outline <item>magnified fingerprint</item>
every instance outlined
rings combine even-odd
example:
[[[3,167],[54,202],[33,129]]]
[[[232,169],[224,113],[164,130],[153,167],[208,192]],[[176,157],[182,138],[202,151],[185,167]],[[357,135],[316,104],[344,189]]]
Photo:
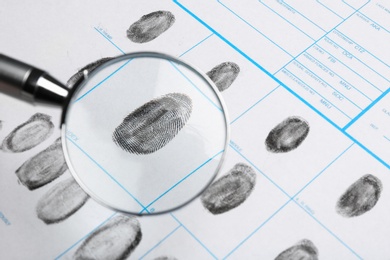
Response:
[[[205,190],[201,196],[201,201],[204,207],[209,210],[213,214],[220,214],[228,211],[238,206],[244,202],[251,193],[255,185],[256,181],[256,174],[253,169],[249,166],[243,163],[238,163],[224,176],[219,179],[213,183]]]
[[[52,181],[64,173],[67,169],[65,161],[62,150],[61,140],[59,137],[54,143],[47,148],[31,158],[24,163],[16,170],[16,174],[22,184],[26,186],[29,190],[33,190],[38,188]]]
[[[155,260],[177,260],[177,258],[170,256],[161,256],[159,257],[153,259]]]
[[[32,116],[25,122],[17,127],[4,139],[0,149],[6,152],[20,153],[28,150],[36,146],[46,140],[53,132],[54,125],[51,121],[51,117],[45,114],[37,113]]]
[[[139,43],[143,43],[151,41],[159,36],[173,25],[175,21],[175,16],[171,12],[167,11],[156,11],[143,16],[137,21],[131,25],[127,31],[127,36],[132,42]]]
[[[278,255],[275,259],[276,260],[318,260],[318,251],[314,244],[309,240],[305,239],[303,239],[293,246],[285,250]]]
[[[237,77],[240,71],[240,70],[239,66],[235,63],[231,62],[225,62],[220,64],[215,67],[210,71],[206,73],[209,78],[215,83],[217,87],[221,92],[225,90],[230,87],[230,86]]]
[[[73,88],[73,86],[77,83],[83,78],[84,72],[86,69],[88,73],[89,73],[93,71],[101,65],[110,60],[114,58],[108,57],[106,57],[93,62],[89,64],[82,68],[76,73],[67,81],[67,85],[69,88]]]
[[[73,178],[70,178],[59,183],[54,186],[47,192],[46,192],[38,202],[36,208],[37,217],[47,224],[51,224],[60,222],[66,219],[73,214],[85,204],[89,197],[81,188]]]
[[[0,120],[0,131],[2,128],[3,122]]]
[[[294,117],[289,117],[280,123],[275,127],[271,131],[268,135],[265,141],[266,149],[271,152],[278,153],[283,153],[288,152],[295,149],[304,141],[308,134],[310,128],[308,123],[304,119],[299,117],[293,116]]]
[[[113,134],[113,141],[125,151],[136,154],[150,154],[160,149],[173,139],[186,123],[191,115],[192,109],[192,101],[187,95],[178,93],[171,93],[152,100],[138,108],[127,116],[119,126],[115,130]]]
[[[376,177],[370,174],[366,174],[350,186],[345,192],[339,199],[337,203],[336,208],[337,213],[344,217],[354,217],[359,216],[365,213],[370,210],[375,206],[379,199],[381,194],[382,188],[382,184],[380,180]]]
[[[122,260],[126,259],[137,246],[140,243],[142,236],[140,225],[138,221],[135,217],[131,216],[117,215],[111,219],[105,224],[90,235],[77,250],[74,255],[74,259],[78,260],[91,259],[99,260],[100,259],[115,259]]]

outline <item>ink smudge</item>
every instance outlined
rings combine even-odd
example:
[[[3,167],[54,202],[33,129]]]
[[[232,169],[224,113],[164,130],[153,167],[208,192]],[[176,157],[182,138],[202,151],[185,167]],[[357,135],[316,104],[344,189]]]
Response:
[[[73,178],[71,178],[61,182],[57,184],[44,194],[42,198],[38,202],[36,209],[37,217],[47,224],[51,224],[60,222],[66,219],[73,214],[85,204],[89,197],[81,188]]]
[[[170,256],[161,256],[159,257],[153,259],[155,260],[177,260],[177,258]]]
[[[209,78],[215,83],[217,87],[221,92],[225,90],[230,87],[230,86],[237,77],[240,71],[240,69],[238,65],[232,62],[225,62],[216,66],[210,71],[206,73]]]
[[[0,120],[0,131],[2,128],[3,122]]]
[[[151,41],[159,36],[173,25],[175,21],[175,16],[171,12],[167,11],[156,11],[143,16],[137,21],[131,25],[127,31],[127,36],[132,42],[139,43],[143,43]]]
[[[140,243],[142,236],[140,225],[137,219],[133,216],[117,215],[111,219],[105,224],[90,235],[77,250],[74,255],[74,259],[80,260],[85,259],[126,259],[137,246]]]
[[[354,217],[359,216],[365,213],[370,210],[375,206],[379,199],[381,194],[382,188],[382,184],[380,180],[376,177],[370,174],[367,174],[362,177],[352,184],[339,199],[337,203],[336,208],[337,213],[344,217]]]
[[[303,239],[293,246],[285,250],[278,255],[275,259],[276,260],[318,260],[318,251],[314,244],[309,240],[305,239]]]
[[[115,130],[112,137],[114,142],[125,151],[136,154],[150,154],[160,149],[173,139],[186,123],[190,116],[192,111],[192,101],[187,95],[178,93],[171,93],[150,101],[135,110],[126,117],[123,121]]]
[[[228,211],[238,206],[244,202],[251,193],[255,185],[256,181],[256,174],[253,169],[249,166],[243,163],[237,163],[227,174],[219,179],[213,183],[205,190],[201,196],[201,201],[204,207],[208,210],[213,214],[220,214]]]
[[[29,190],[33,190],[38,188],[52,181],[64,173],[67,169],[65,161],[62,150],[61,140],[59,137],[54,143],[47,148],[31,158],[24,163],[16,170],[16,174],[22,184],[26,186]]]
[[[280,123],[275,127],[271,131],[268,135],[265,141],[266,149],[271,152],[278,153],[283,153],[288,152],[295,149],[304,141],[307,136],[309,132],[309,124],[303,119],[299,117],[293,116],[295,117],[289,117]]]
[[[45,114],[37,113],[32,116],[25,122],[17,127],[4,139],[0,149],[6,152],[20,153],[28,150],[36,146],[46,140],[53,132],[54,124],[50,121],[51,117]]]
[[[73,88],[76,84],[78,84],[81,79],[83,79],[85,69],[89,74],[101,65],[110,60],[114,58],[109,57],[103,58],[96,61],[88,64],[82,68],[76,73],[67,81],[67,85],[69,88]]]

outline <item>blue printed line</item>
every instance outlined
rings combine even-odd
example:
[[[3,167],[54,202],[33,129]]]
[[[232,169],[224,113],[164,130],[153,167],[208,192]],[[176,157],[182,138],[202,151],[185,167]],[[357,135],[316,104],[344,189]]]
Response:
[[[374,24],[378,25],[384,30],[388,33],[390,33],[390,31],[388,29],[377,22],[360,11],[359,12],[360,14],[364,16],[368,19],[372,21],[370,22],[376,23]]]
[[[292,198],[293,199],[309,186],[311,184],[326,170],[335,162],[349,150],[354,144],[353,142],[351,145],[346,148],[348,149],[346,149],[340,154],[332,161],[322,170],[313,178],[295,194]]]
[[[224,257],[221,259],[226,259],[231,255],[240,247],[249,239],[256,233],[265,225],[272,219],[287,205],[293,200],[291,198],[285,203],[268,218],[259,226],[243,240]]]
[[[316,44],[326,36],[332,31],[343,23],[353,15],[358,11],[356,11],[350,15],[327,32],[325,34],[312,44],[310,45],[300,53],[287,63],[277,71],[276,72],[272,74],[272,76],[274,75],[284,68],[288,65],[298,57],[304,53],[310,48],[314,45]]]
[[[353,58],[360,62],[362,64],[367,68],[382,78],[389,82],[390,82],[390,80],[389,80],[382,75],[380,74],[375,70],[369,66],[364,62],[357,57],[357,56],[351,53],[351,55],[353,55]],[[346,52],[350,53],[350,52],[337,43],[333,40],[331,39],[327,36],[326,38],[332,42],[334,44],[338,46],[338,47]],[[366,79],[359,74],[360,73],[355,72],[355,70],[352,70],[350,66],[346,65],[345,66],[347,67],[357,75],[361,77],[362,79]],[[341,60],[340,63],[342,63]],[[368,81],[367,81],[367,82],[371,83]]]
[[[359,77],[368,83],[381,92],[383,91],[381,90],[373,84],[360,74],[354,70],[349,66],[344,63],[340,60],[332,55],[327,51],[323,48],[317,44],[317,46],[324,50],[326,52],[334,58],[339,62],[349,69],[351,71],[357,75]],[[349,53],[351,52],[349,52],[336,43],[331,39],[329,37],[325,37],[334,44],[338,46],[341,49]],[[351,53],[356,60],[357,60],[367,68],[372,70],[372,69],[354,55]],[[379,75],[376,71],[375,73]],[[388,81],[387,78],[386,81]],[[382,75],[381,77],[383,78]]]
[[[363,109],[348,98],[343,94],[340,93],[340,91],[333,87],[332,84],[331,84],[325,80],[316,73],[315,73],[307,67],[300,62],[301,61],[295,61],[301,64],[304,67],[310,72],[317,77],[328,86],[335,91],[336,91],[341,95],[353,105],[360,110],[362,110]],[[336,75],[336,73],[317,59],[310,54],[306,52],[303,56],[302,54],[303,57],[307,58],[306,54],[307,55],[314,59],[316,61],[321,65]],[[312,61],[308,59],[310,62]]]
[[[333,126],[338,129],[340,129],[340,127],[332,121],[326,116],[316,108],[301,97],[288,87],[284,85],[282,85],[286,90],[294,96],[311,109],[315,112],[327,122]],[[305,85],[311,89],[315,92],[322,97],[322,96],[315,91],[299,78],[297,77],[286,68],[282,68],[286,71],[291,74],[297,79],[299,80]],[[328,102],[332,104],[331,102],[330,102],[326,99]],[[335,107],[336,109],[338,108],[336,107]],[[296,60],[295,62],[297,62]]]
[[[383,137],[388,141],[390,141],[390,138],[384,135]]]
[[[78,102],[79,101],[89,94],[98,87],[100,86],[106,81],[119,71],[129,63],[132,59],[131,59],[122,65],[108,76],[101,81],[96,85],[81,96],[74,101],[74,103]]]
[[[298,27],[285,18],[277,12],[263,2],[263,0],[258,0],[259,2],[267,8],[278,16],[286,22],[291,25],[298,30],[308,37],[314,41],[316,40]]]
[[[228,145],[235,151],[250,164],[262,175],[276,187],[281,191],[289,198],[291,198],[291,196],[282,188],[275,182],[262,171],[252,162],[239,151],[233,146],[230,144]]]
[[[346,114],[340,109],[336,106],[330,101],[326,98],[320,94],[315,90],[312,88],[304,81],[300,78],[296,76],[296,75],[286,68],[284,70],[286,71],[292,75],[297,79],[302,82],[305,86],[309,88],[319,96],[329,102],[332,106],[346,117],[349,119],[351,119],[351,117]],[[302,66],[304,67],[303,64]]]
[[[221,0],[217,0],[218,3],[220,4],[233,14],[238,18],[241,20],[257,32],[276,46],[281,50],[291,57],[294,57],[290,53],[283,48],[272,40],[267,36],[260,31],[255,27],[248,22],[233,11],[221,2]]]
[[[199,170],[201,168],[207,164],[211,161],[217,156],[224,152],[224,150],[222,150],[204,162],[195,169],[188,174],[164,192],[151,202],[144,208],[148,208],[157,201],[168,193],[189,177]]]
[[[308,18],[297,10],[297,9],[292,7],[292,6],[288,4],[283,0],[282,1],[283,3],[289,7],[294,10],[300,15],[306,19],[308,21],[323,31],[325,32],[327,31],[315,23],[310,19]]]
[[[235,251],[241,246],[251,237],[274,217],[278,213],[288,204],[301,192],[315,180],[324,172],[335,162],[350,149],[353,145],[352,143],[351,145],[340,154],[323,169],[299,191],[292,197],[289,197],[289,200],[284,204],[275,212],[264,222],[259,226],[248,236],[243,240],[231,251],[222,259],[224,259],[228,258]]]
[[[245,114],[249,111],[253,109],[256,106],[262,101],[266,98],[277,89],[281,86],[279,85],[273,89],[259,100],[254,104],[242,113],[232,121],[231,121],[230,125],[231,125],[235,122]]]
[[[106,170],[85,151],[77,144],[71,139],[67,137],[68,140],[76,147],[85,155],[99,168],[114,182],[119,186],[131,197],[145,210],[149,213],[149,212],[130,192],[118,181]]]
[[[290,93],[306,105],[313,110],[323,118],[329,123],[339,129],[339,127],[325,116],[317,109],[298,95],[272,74],[261,66],[255,61],[225,38],[215,30],[202,20],[189,10],[176,0],[173,0],[176,4],[190,15],[196,20],[211,31],[223,41],[240,54],[250,62],[275,81],[280,85],[282,86]]]
[[[328,228],[317,219],[309,212],[300,205],[294,198],[298,195],[310,185],[332,165],[350,149],[354,144],[354,143],[348,147],[332,161],[323,169],[311,180],[300,190],[292,197],[293,202],[296,204],[302,209],[310,216],[327,231],[340,242],[349,250],[354,254],[360,258],[361,258],[357,253],[342,240],[338,237]]]
[[[352,253],[360,259],[364,259],[358,254],[350,247],[341,239],[334,233],[322,223],[309,212],[305,209],[299,203],[294,200],[293,200],[296,205],[297,205],[313,219],[330,234],[337,240],[342,244]]]
[[[390,65],[387,64],[378,57],[370,52],[365,48],[361,47],[363,46],[359,44],[355,41],[340,31],[336,29],[334,29],[334,32],[336,34],[335,32],[337,32],[341,34],[350,41],[354,43],[356,45],[364,49],[365,53],[366,52],[377,60],[381,62],[383,64],[388,67],[390,67]]]
[[[175,3],[201,24],[207,28],[217,36],[228,45],[257,67],[267,75],[274,80],[283,87],[290,93],[299,100],[306,105],[331,125],[344,134],[368,153],[385,166],[390,169],[389,165],[364,146],[351,136],[344,131],[336,124],[328,118],[317,109],[298,95],[278,79],[272,74],[266,70],[255,61],[225,38],[214,29],[202,20],[176,0],[172,0]],[[352,13],[351,15],[334,27],[332,30],[341,24],[347,19],[353,15]],[[302,52],[303,54],[307,49],[312,47],[315,43],[311,45]],[[325,37],[330,31],[321,37],[318,41]],[[295,60],[295,58],[285,65],[285,66]],[[367,3],[361,7],[362,9]],[[283,66],[280,70],[284,68]]]
[[[126,53],[114,43],[110,40],[112,39],[107,38],[104,34],[95,27],[93,28],[108,41],[114,46],[123,54],[124,54]]]
[[[354,89],[365,97],[370,101],[372,101],[372,99],[366,95],[357,88],[354,85],[350,83],[338,74],[331,70],[333,73],[345,82]],[[317,43],[316,46],[325,52],[329,54],[329,56],[333,58],[338,61],[340,61],[332,55],[320,46]],[[346,67],[349,69],[347,65]],[[327,68],[330,70],[328,66]]]
[[[184,225],[183,225],[181,221],[179,221],[177,217],[172,213],[169,214],[176,220],[174,221],[177,221],[188,233],[189,234],[206,250],[214,259],[219,259],[214,255],[216,254],[213,254],[211,250],[204,245],[188,228]]]
[[[368,106],[362,111],[346,125],[343,127],[342,131],[344,132],[360,118],[369,110],[383,98],[390,92],[390,88],[389,88],[384,92],[375,100]]]
[[[190,51],[195,48],[202,43],[212,36],[213,36],[213,33],[211,34],[196,44],[186,51],[180,55],[178,56],[181,57]]]
[[[186,76],[174,63],[170,61],[171,64],[184,78],[201,94],[215,107],[220,111],[223,112],[222,108],[220,107],[216,104],[205,94]]]
[[[156,248],[163,242],[179,229],[181,226],[181,224],[179,224],[176,228],[167,235],[160,241],[150,249],[143,255],[139,258],[141,260],[142,259],[152,251]]]
[[[325,8],[340,18],[340,19],[344,19],[345,18],[341,16],[331,9],[322,3],[318,0],[315,1]]]
[[[361,148],[365,151],[382,164],[387,168],[390,169],[390,165],[384,161],[375,154],[372,152],[362,144],[346,132],[343,132],[346,136],[354,142]]]
[[[100,224],[87,234],[81,238],[77,241],[71,246],[62,253],[55,258],[55,260],[57,260],[61,258],[66,254],[78,244],[82,241],[86,239],[88,237],[99,228],[105,224],[107,222],[118,213],[116,212],[113,214],[108,218]]]
[[[342,0],[342,2],[352,9],[355,10],[357,10],[355,8],[346,2],[347,1]]]

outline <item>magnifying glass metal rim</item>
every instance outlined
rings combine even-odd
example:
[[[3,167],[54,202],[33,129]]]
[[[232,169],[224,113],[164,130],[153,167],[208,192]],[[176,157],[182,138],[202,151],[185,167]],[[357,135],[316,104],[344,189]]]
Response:
[[[127,214],[138,215],[159,215],[174,211],[187,205],[200,196],[215,179],[219,172],[224,162],[226,155],[230,139],[230,128],[228,112],[223,98],[220,92],[217,88],[214,83],[209,77],[196,67],[190,64],[172,56],[164,53],[154,52],[136,52],[132,53],[129,53],[115,57],[105,62],[92,71],[90,72],[84,71],[84,75],[75,83],[64,103],[61,119],[61,134],[62,146],[65,160],[72,176],[86,193],[93,199],[103,206],[113,210]],[[174,62],[185,67],[199,76],[208,83],[209,87],[213,90],[219,101],[224,115],[226,130],[226,138],[222,155],[218,165],[212,177],[204,187],[190,199],[183,203],[166,210],[142,213],[145,209],[139,212],[132,212],[128,210],[116,207],[103,200],[86,186],[79,177],[72,164],[68,154],[68,149],[66,140],[67,136],[66,123],[67,115],[67,111],[74,95],[85,85],[89,78],[91,78],[102,69],[118,62],[125,60],[133,59],[135,58],[156,58]]]

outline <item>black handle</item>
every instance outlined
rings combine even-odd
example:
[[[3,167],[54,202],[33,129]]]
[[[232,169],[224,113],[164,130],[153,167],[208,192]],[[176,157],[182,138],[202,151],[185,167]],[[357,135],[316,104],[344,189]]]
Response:
[[[65,99],[68,94],[68,90],[65,86],[42,70],[36,68],[27,64],[4,55],[0,53],[0,91],[6,94],[32,102],[36,101],[58,105],[62,105]]]

